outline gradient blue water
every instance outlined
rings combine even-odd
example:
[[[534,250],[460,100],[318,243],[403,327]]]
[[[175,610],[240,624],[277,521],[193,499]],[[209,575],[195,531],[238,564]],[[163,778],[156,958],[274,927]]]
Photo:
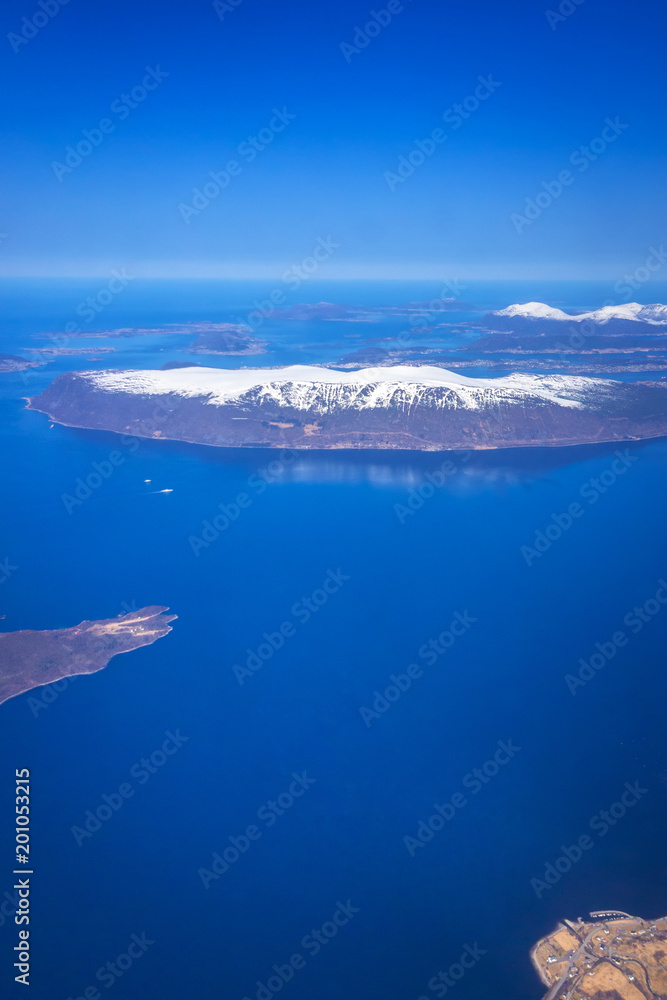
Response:
[[[104,672],[75,681],[35,717],[26,695],[1,709],[3,853],[0,894],[11,887],[10,802],[15,767],[31,767],[34,804],[34,999],[81,997],[99,968],[124,951],[133,933],[155,941],[111,989],[112,996],[169,1000],[255,997],[257,986],[299,951],[308,961],[279,993],[288,1000],[434,997],[426,983],[476,941],[487,953],[450,992],[461,1000],[536,1000],[543,991],[530,966],[527,951],[559,919],[610,906],[651,917],[666,912],[667,866],[664,850],[667,778],[664,726],[666,610],[660,612],[573,698],[563,677],[619,628],[630,609],[652,597],[667,571],[664,518],[665,441],[633,446],[631,468],[529,568],[519,550],[614,460],[613,446],[475,456],[402,525],[394,509],[437,463],[433,456],[323,454],[293,463],[197,558],[187,540],[276,455],[232,452],[144,440],[86,502],[69,516],[60,497],[119,445],[116,436],[54,427],[41,414],[25,411],[20,400],[81,359],[63,358],[46,370],[3,376],[3,552],[17,568],[0,590],[4,629],[53,628],[161,602],[180,615],[170,636],[114,661]],[[217,317],[221,302],[234,312],[248,307],[247,291],[210,286],[203,303],[200,287],[134,288],[106,325]],[[80,292],[5,287],[5,352],[26,348],[30,332],[59,328]],[[538,900],[529,881],[588,829],[589,820],[638,779],[648,791],[607,836]],[[358,710],[417,658],[419,648],[466,610],[478,621],[369,729]],[[495,751],[497,741],[511,739],[522,750],[413,858],[402,842]],[[231,669],[285,620],[295,621],[291,608],[339,567],[349,580],[241,687]],[[70,829],[128,779],[136,794],[80,847]],[[197,871],[254,822],[263,836],[206,890]],[[360,912],[314,957],[299,943],[349,899]],[[256,815],[304,769],[316,783],[268,829]],[[189,740],[143,785],[129,771],[178,728]],[[472,289],[481,305],[547,296],[548,289]],[[14,927],[0,916],[3,995],[21,995],[10,981]],[[155,365],[167,358],[129,340],[113,363]],[[607,289],[560,286],[563,304],[599,305]],[[339,301],[378,301],[378,287],[339,288]],[[423,289],[397,288],[393,301],[420,298]],[[332,334],[313,324],[306,334],[324,340]],[[334,298],[331,289],[314,289],[310,299]],[[278,360],[296,358],[285,346]]]

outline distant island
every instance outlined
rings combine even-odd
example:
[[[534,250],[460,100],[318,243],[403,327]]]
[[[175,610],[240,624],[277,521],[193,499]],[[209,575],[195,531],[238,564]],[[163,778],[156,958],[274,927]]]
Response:
[[[178,616],[165,613],[170,609],[160,606],[150,606],[109,620],[85,621],[74,627],[47,631],[26,630],[0,634],[0,704],[24,692],[74,675],[94,673],[104,668],[113,656],[143,646],[151,644],[172,630],[168,623]]]
[[[217,324],[199,324],[200,333],[196,340],[184,350],[192,354],[249,355],[266,353],[269,344],[252,336],[252,328],[242,324],[224,323]]]
[[[20,356],[0,353],[0,372],[17,372],[41,366],[46,362],[43,361],[30,361]]]
[[[313,366],[235,370],[198,367],[151,371],[125,370],[71,372],[59,375],[46,390],[28,401],[29,408],[46,413],[55,421],[65,425],[227,447],[264,447],[313,449],[356,448],[424,450],[483,449],[630,441],[667,435],[667,385],[649,382],[632,383],[558,375],[514,374],[498,378],[470,378],[437,366],[372,367],[352,372]]]
[[[584,336],[567,336],[568,331],[559,334],[523,335],[497,333],[483,337],[458,350],[469,352],[533,354],[537,353],[568,354],[630,354],[641,351],[667,351],[667,328],[662,334],[650,336],[595,333]]]
[[[93,348],[52,347],[44,348],[28,348],[32,354],[48,356],[71,356],[90,355],[93,350],[98,355],[106,353],[113,353],[117,349],[114,347],[107,347],[96,346]]]
[[[271,316],[281,320],[315,321],[373,322],[383,318],[399,318],[430,315],[438,313],[473,309],[471,306],[452,297],[436,299],[430,302],[410,302],[398,305],[360,306],[337,304],[324,301],[317,303],[300,303],[291,306],[273,310]]]
[[[621,343],[611,348],[596,350],[592,343],[590,349],[574,350],[562,345],[552,345],[547,342],[552,338],[512,338],[499,334],[483,337],[463,346],[448,349],[431,346],[417,346],[406,348],[389,348],[367,347],[344,355],[336,362],[326,363],[326,367],[356,370],[363,367],[410,365],[439,365],[449,370],[467,372],[481,367],[485,372],[512,373],[516,371],[517,355],[521,355],[520,364],[523,372],[547,372],[553,374],[614,376],[619,373],[659,372],[667,370],[667,337],[662,347],[648,348],[639,344],[632,350],[627,349],[622,338],[617,338]]]
[[[105,330],[78,331],[63,333],[54,332],[33,335],[34,339],[49,339],[57,343],[73,339],[95,340],[104,339],[126,339],[152,336],[197,335],[195,340],[184,350],[189,353],[235,355],[248,355],[265,353],[269,344],[252,336],[252,328],[242,323],[197,321],[153,327],[118,328]],[[45,354],[60,355],[89,353],[92,348],[75,348],[63,347],[37,348],[31,350]],[[116,349],[109,347],[95,347],[96,352],[109,352]]]
[[[549,988],[543,1000],[661,1000],[667,996],[667,917],[649,921],[617,911],[599,911],[590,914],[591,921],[564,921],[549,935],[537,943],[531,951],[531,959],[543,983]]]

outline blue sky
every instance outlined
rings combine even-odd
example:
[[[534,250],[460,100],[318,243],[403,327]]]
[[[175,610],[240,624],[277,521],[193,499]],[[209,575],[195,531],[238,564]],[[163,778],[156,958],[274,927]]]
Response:
[[[470,0],[457,4],[420,0],[387,3],[248,0],[171,2],[97,4],[40,0],[9,0],[2,12],[0,68],[4,101],[0,275],[93,275],[124,265],[145,276],[273,276],[311,254],[320,237],[340,244],[321,266],[319,277],[614,277],[639,264],[667,237],[665,198],[664,8],[653,0],[633,4],[596,0],[547,4],[546,0]],[[480,76],[494,85],[475,108]],[[468,99],[466,117],[448,110]]]

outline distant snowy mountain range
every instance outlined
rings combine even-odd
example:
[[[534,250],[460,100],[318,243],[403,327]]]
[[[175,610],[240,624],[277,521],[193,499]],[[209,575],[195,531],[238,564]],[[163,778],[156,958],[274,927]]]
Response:
[[[637,303],[606,306],[590,312],[570,314],[540,302],[529,302],[524,304],[514,304],[502,309],[488,313],[480,323],[486,328],[506,331],[523,332],[530,328],[532,332],[554,332],[557,327],[562,328],[563,324],[586,324],[604,328],[604,332],[611,334],[638,332],[648,332],[647,327],[654,333],[667,332],[667,306],[662,304],[641,305]]]

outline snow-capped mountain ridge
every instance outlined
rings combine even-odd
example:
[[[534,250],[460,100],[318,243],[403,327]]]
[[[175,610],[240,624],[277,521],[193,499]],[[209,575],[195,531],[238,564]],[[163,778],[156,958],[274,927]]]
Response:
[[[529,320],[550,320],[564,322],[591,322],[603,325],[614,319],[660,326],[667,326],[667,305],[657,303],[646,305],[634,303],[606,306],[594,311],[575,314],[569,314],[560,309],[538,302],[530,302],[523,304],[513,304],[503,309],[490,312],[490,316],[521,318]]]
[[[471,378],[434,366],[403,366],[370,368],[354,371],[295,365],[274,369],[227,369],[194,367],[155,371],[129,371],[82,372],[77,375],[101,390],[150,396],[172,394],[183,397],[198,397],[210,405],[270,403],[299,410],[325,413],[337,408],[366,409],[407,408],[426,405],[442,409],[455,408],[480,409],[500,399],[517,402],[523,399],[544,400],[564,407],[581,407],[594,385],[598,390],[606,384],[603,380],[557,375],[537,375],[517,373],[499,378]]]

